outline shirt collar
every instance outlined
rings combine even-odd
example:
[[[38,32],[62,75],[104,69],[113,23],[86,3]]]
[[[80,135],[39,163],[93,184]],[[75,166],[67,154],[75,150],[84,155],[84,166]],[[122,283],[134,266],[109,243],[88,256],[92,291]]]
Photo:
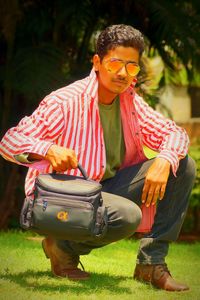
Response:
[[[89,95],[93,98],[96,98],[97,100],[98,92],[98,79],[95,71],[93,67],[89,75],[88,80],[88,85],[86,86],[85,93]]]

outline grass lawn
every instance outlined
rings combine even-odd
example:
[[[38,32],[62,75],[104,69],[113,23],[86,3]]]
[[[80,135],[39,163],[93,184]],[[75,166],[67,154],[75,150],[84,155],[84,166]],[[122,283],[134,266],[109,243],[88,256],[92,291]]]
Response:
[[[46,259],[41,248],[41,237],[34,238],[30,233],[14,232],[5,233],[1,231],[0,236],[0,299],[5,300],[23,300],[28,299],[47,300],[68,299],[66,300],[83,299],[85,300],[100,299],[108,300],[113,299],[127,300],[126,299],[156,300],[175,299],[200,300],[200,243],[190,244],[172,244],[170,250],[167,260],[170,269],[174,277],[187,283],[190,287],[190,291],[180,293],[176,293],[161,291],[147,285],[134,281],[132,277],[139,242],[135,240],[123,240],[100,249],[96,249],[89,256],[82,256],[81,260],[87,271],[91,272],[91,280],[82,282],[73,282],[66,279],[55,278],[51,274],[49,260]]]

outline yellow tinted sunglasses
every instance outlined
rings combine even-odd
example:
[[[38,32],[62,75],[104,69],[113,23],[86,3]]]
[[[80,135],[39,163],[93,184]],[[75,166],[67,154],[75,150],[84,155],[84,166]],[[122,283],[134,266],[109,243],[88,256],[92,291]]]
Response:
[[[139,65],[137,63],[131,62],[126,62],[122,60],[114,58],[111,58],[105,62],[105,68],[106,68],[108,72],[115,74],[118,72],[125,66],[126,72],[127,72],[129,76],[135,76],[139,73],[140,69]]]

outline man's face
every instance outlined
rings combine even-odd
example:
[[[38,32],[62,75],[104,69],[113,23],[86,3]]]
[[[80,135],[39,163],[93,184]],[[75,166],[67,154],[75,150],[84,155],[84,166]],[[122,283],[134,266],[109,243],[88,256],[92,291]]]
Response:
[[[134,67],[137,68],[139,61],[139,52],[136,48],[119,46],[112,50],[109,50],[106,56],[105,56],[101,62],[98,55],[95,55],[93,59],[94,67],[98,74],[99,84],[100,88],[104,90],[108,93],[115,94],[113,95],[119,94],[126,90],[130,85],[136,75],[134,75]]]

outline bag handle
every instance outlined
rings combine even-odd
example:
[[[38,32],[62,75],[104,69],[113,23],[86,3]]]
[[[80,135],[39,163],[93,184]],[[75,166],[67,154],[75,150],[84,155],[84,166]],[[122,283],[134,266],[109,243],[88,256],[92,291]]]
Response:
[[[78,164],[78,168],[80,171],[84,178],[84,179],[88,180],[89,178],[89,177],[86,171],[79,162]]]
[[[88,181],[89,177],[86,171],[82,166],[79,162],[77,166],[83,176],[86,181],[87,179]],[[54,169],[53,174],[56,174],[56,172]]]

